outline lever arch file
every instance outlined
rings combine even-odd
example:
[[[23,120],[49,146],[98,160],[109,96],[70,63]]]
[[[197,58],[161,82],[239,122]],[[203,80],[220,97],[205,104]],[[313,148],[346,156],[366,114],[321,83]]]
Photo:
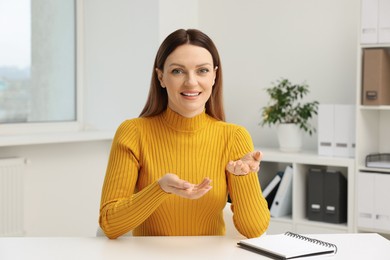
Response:
[[[289,215],[292,213],[292,185],[293,173],[293,169],[291,166],[287,166],[284,173],[278,189],[270,209],[270,213],[272,217],[279,217]]]

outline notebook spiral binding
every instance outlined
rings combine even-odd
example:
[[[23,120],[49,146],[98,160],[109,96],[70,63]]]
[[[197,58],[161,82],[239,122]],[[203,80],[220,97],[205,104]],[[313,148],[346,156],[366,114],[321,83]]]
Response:
[[[332,248],[336,251],[334,253],[338,252],[337,251],[337,246],[334,244],[323,241],[316,239],[311,238],[301,235],[288,231],[289,232],[285,232],[285,235],[307,241],[313,243],[325,246],[331,248]]]

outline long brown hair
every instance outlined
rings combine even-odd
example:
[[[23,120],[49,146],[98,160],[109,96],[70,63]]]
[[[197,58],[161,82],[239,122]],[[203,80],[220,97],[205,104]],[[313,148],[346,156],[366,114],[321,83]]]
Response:
[[[185,44],[189,44],[205,48],[209,51],[212,56],[214,69],[217,66],[215,81],[211,95],[205,106],[206,113],[217,120],[225,121],[225,115],[223,106],[222,85],[222,68],[219,55],[216,47],[212,40],[205,34],[199,30],[193,29],[183,30],[185,29],[179,29],[170,34],[162,43],[159,48],[155,58],[153,69],[151,82],[148,97],[145,105],[139,117],[147,117],[157,115],[166,110],[168,103],[168,95],[166,89],[161,87],[156,70],[156,68],[162,71],[164,70],[164,64],[168,56],[178,47]]]

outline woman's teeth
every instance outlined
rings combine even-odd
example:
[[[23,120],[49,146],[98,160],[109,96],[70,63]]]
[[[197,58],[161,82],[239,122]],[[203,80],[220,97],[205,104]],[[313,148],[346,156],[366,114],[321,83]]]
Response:
[[[182,95],[191,97],[196,96],[197,96],[201,93],[199,92],[197,93],[181,93]]]

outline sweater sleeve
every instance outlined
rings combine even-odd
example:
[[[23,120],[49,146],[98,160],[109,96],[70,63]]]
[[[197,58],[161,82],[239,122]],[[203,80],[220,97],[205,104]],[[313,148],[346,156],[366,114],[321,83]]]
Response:
[[[139,131],[132,120],[123,123],[118,129],[114,138],[112,145],[101,196],[99,223],[106,236],[110,238],[116,238],[132,230],[146,220],[166,198],[171,195],[162,190],[157,181],[151,184],[140,191],[135,192],[139,169]]]
[[[237,176],[227,172],[228,187],[230,196],[232,201],[233,220],[236,228],[243,235],[249,238],[253,237],[257,237],[261,235],[267,230],[270,219],[270,214],[267,203],[262,194],[258,177],[257,172],[252,172],[244,176]],[[245,128],[239,127],[234,136],[234,143],[231,152],[231,160],[237,160],[241,158],[246,154],[253,151],[254,148],[251,137]]]

